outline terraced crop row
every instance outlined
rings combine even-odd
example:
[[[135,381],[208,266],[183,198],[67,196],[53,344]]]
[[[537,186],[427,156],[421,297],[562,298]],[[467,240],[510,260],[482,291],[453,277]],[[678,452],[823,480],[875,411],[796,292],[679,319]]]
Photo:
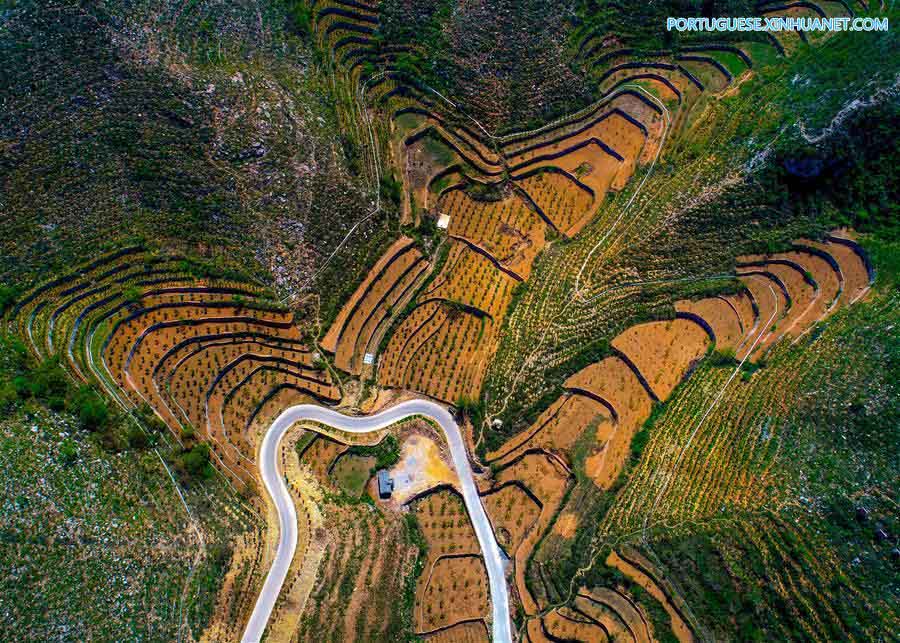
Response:
[[[345,305],[321,342],[321,347],[335,354],[335,364],[338,368],[357,375],[361,374],[373,364],[378,345],[389,324],[414,294],[416,286],[427,270],[428,264],[409,238],[401,237],[387,251],[376,264]]]
[[[126,409],[148,404],[170,430],[174,442],[187,445],[206,440],[221,471],[243,486],[255,477],[255,440],[247,431],[248,419],[272,390],[288,385],[307,397],[335,403],[341,395],[328,376],[315,369],[311,352],[303,346],[290,314],[269,303],[266,290],[246,282],[216,278],[196,278],[197,269],[179,257],[156,256],[134,247],[105,256],[53,281],[36,287],[12,308],[8,321],[10,329],[22,335],[38,358],[58,355],[77,379],[97,383]]]
[[[417,520],[428,547],[428,555],[416,589],[414,620],[417,632],[428,632],[449,628],[463,621],[484,620],[489,611],[489,595],[487,575],[475,534],[461,497],[450,488],[437,488],[412,501],[409,506]]]
[[[613,355],[587,367],[565,380],[565,394],[549,407],[533,425],[488,455],[500,483],[521,485],[520,502],[535,502],[542,515],[525,535],[508,528],[509,514],[502,503],[488,503],[500,541],[511,544],[516,562],[516,585],[527,614],[535,615],[543,608],[542,597],[555,595],[561,588],[540,589],[534,598],[535,585],[542,576],[539,566],[528,567],[535,545],[555,519],[554,531],[564,538],[575,532],[578,511],[566,512],[561,503],[566,490],[581,476],[603,490],[611,489],[631,456],[634,436],[651,414],[653,403],[665,401],[713,347],[723,356],[742,354],[741,359],[758,359],[781,339],[797,338],[836,309],[857,300],[869,286],[864,255],[850,238],[842,234],[819,244],[797,242],[795,251],[772,256],[744,258],[738,266],[757,263],[766,270],[745,278],[749,287],[737,294],[676,302],[676,319],[638,324],[617,335],[610,344]],[[737,361],[730,357],[725,369],[706,369],[704,378],[690,381],[685,392],[666,413],[670,422],[680,423],[681,431],[663,444],[650,442],[629,482],[606,517],[603,530],[630,533],[644,525],[633,522],[659,507],[667,507],[662,521],[687,521],[714,514],[723,506],[747,507],[770,495],[772,451],[767,436],[775,429],[765,423],[767,400],[791,399],[791,378],[772,378],[765,387],[733,383]],[[797,271],[797,278],[784,284],[785,299],[796,302],[803,293],[803,316],[757,301],[763,290],[750,288],[751,279],[774,279],[769,273],[772,268]],[[529,624],[530,637],[553,637],[555,632],[586,632],[597,625],[554,612]],[[714,400],[718,407],[714,431],[704,431],[700,439],[692,440],[698,423],[705,421],[708,405]],[[659,589],[629,563],[618,563],[654,596]],[[537,480],[525,464],[539,458],[553,464],[556,474],[543,471]],[[673,628],[689,640],[690,628],[673,606]],[[842,290],[843,274],[858,275],[852,290]],[[758,423],[764,437],[739,429]],[[731,461],[740,461],[743,466],[730,468]],[[836,248],[834,255],[826,252],[830,244]],[[552,479],[556,494],[547,490]],[[679,454],[682,444],[691,449]]]

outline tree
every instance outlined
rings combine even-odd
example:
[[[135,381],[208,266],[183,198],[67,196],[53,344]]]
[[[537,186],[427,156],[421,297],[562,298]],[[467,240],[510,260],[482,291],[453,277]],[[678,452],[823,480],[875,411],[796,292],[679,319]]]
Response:
[[[210,446],[206,443],[198,443],[191,448],[184,451],[179,457],[177,463],[177,467],[179,471],[189,477],[197,477],[203,479],[208,479],[214,474],[213,469],[210,463]]]

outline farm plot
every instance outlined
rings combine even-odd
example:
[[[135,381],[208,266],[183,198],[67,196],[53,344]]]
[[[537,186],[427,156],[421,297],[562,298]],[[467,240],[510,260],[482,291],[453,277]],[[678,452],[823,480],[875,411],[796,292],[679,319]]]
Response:
[[[392,264],[401,256],[409,252],[418,252],[414,249],[412,239],[401,236],[389,247],[372,268],[366,277],[343,306],[326,334],[320,342],[322,348],[332,353],[336,353],[339,340],[351,318],[360,305],[361,301],[366,297],[373,288],[380,288],[382,296],[392,288],[400,274],[395,269],[391,270]],[[381,299],[376,295],[375,303]]]
[[[512,291],[518,280],[499,269],[490,258],[461,242],[453,241],[462,248],[455,257],[452,249],[445,266],[432,285],[419,296],[420,301],[439,299],[477,309],[496,320],[502,319],[512,296]]]
[[[765,302],[773,300],[771,291],[776,291],[776,295],[787,308],[778,322],[768,329],[763,329],[764,335],[753,353],[758,356],[764,355],[773,345],[785,335],[796,337],[802,335],[806,330],[832,312],[840,292],[840,286],[832,268],[823,260],[816,258],[823,282],[829,290],[825,291],[818,283],[811,272],[792,259],[758,259],[739,264],[738,273],[759,302],[761,314],[759,319],[768,319],[763,313]],[[802,255],[808,265],[813,265],[812,255]],[[824,266],[828,266],[828,272],[824,272]]]
[[[327,504],[328,518],[322,528],[325,547],[314,584],[299,619],[299,626],[293,635],[302,640],[397,640],[405,627],[395,601],[403,596],[405,579],[410,572],[418,552],[411,542],[408,525],[396,515],[372,512],[366,504],[344,506]]]
[[[454,556],[439,558],[428,572],[429,576],[421,598],[421,604],[418,616],[418,630],[423,631],[433,631],[459,622],[485,618],[490,611],[487,572],[480,556]]]
[[[379,380],[386,386],[403,386],[406,381],[408,367],[413,357],[419,349],[446,321],[449,309],[437,301],[430,301],[416,307],[403,321],[395,333],[391,336],[387,348],[379,361]]]
[[[526,613],[533,614],[538,608],[526,582],[528,561],[559,509],[570,483],[570,471],[557,460],[546,453],[526,453],[511,464],[500,470],[496,475],[496,487],[500,488],[509,483],[518,484],[527,489],[532,500],[540,504],[540,514],[533,527],[528,531],[518,548],[509,552],[515,562],[515,583]]]
[[[734,350],[744,337],[743,323],[735,307],[724,298],[707,298],[696,301],[684,300],[676,302],[675,309],[678,313],[687,314],[698,318],[708,325],[714,336],[716,348],[720,350]]]
[[[807,306],[796,320],[794,326],[788,328],[787,332],[796,335],[833,312],[837,306],[842,293],[842,288],[839,265],[831,255],[824,251],[797,249],[799,250],[767,256],[750,256],[739,260],[739,267],[747,266],[760,267],[780,275],[785,274],[784,268],[792,268],[802,274],[804,284],[813,288],[813,295]],[[797,292],[798,285],[794,276],[789,280],[785,278],[783,282],[790,292]],[[796,296],[799,301],[806,301],[807,293]]]
[[[535,629],[539,624],[542,631],[538,636],[530,636],[531,640],[568,641],[604,641],[609,640],[602,626],[592,618],[570,608],[556,608],[538,621],[533,621],[534,625],[529,623],[530,628]]]
[[[244,407],[269,393],[265,386],[290,385],[320,399],[335,401],[341,396],[328,377],[314,369],[311,353],[302,345],[289,313],[272,304],[264,289],[235,280],[198,279],[191,274],[201,270],[188,261],[131,251],[114,253],[30,292],[15,309],[9,324],[29,339],[38,357],[65,349],[68,365],[80,379],[94,378],[106,392],[126,406],[149,406],[171,431],[177,444],[188,448],[201,441],[208,441],[213,462],[242,485],[254,480],[254,446],[247,438],[244,425],[229,426],[224,423],[226,402],[236,396],[237,406]]]
[[[551,222],[555,229],[568,236],[574,236],[589,222],[598,206],[593,192],[584,185],[563,173],[548,170],[533,174],[516,182],[545,217]]]
[[[608,437],[602,433],[609,428],[606,424],[598,425],[597,439],[601,449],[590,455],[585,462],[585,472],[602,489],[608,489],[616,479],[629,455],[632,438],[651,412],[652,399],[632,369],[618,357],[610,357],[588,367],[570,377],[565,383],[565,388],[576,391],[585,391],[605,401],[615,413],[615,422]]]
[[[461,399],[477,399],[488,363],[496,342],[496,324],[489,318],[445,305],[448,309],[445,321],[418,349],[416,353],[411,357],[404,381],[407,387],[448,402],[456,402]]]
[[[624,640],[636,643],[649,643],[654,640],[646,618],[634,600],[618,588],[599,587],[589,590],[581,589],[574,600],[575,609],[589,618],[602,625],[612,641]]]
[[[490,259],[461,242],[455,241],[442,271],[418,298],[418,305],[401,323],[390,339],[378,366],[379,381],[384,385],[410,388],[453,403],[461,397],[476,399],[480,391],[486,368],[496,346],[496,332],[511,298],[515,280],[497,268]]]
[[[539,518],[541,506],[523,487],[515,483],[509,483],[483,495],[482,499],[486,511],[491,517],[498,543],[507,552],[513,552],[517,550],[528,532]]]
[[[710,339],[705,329],[694,321],[686,319],[676,319],[671,321],[651,322],[634,326],[615,338],[611,343],[636,369],[656,399],[666,399],[694,362],[703,356],[709,343]]]
[[[811,241],[803,239],[798,242],[799,247],[812,247],[828,254],[837,264],[839,272],[839,278],[842,288],[839,304],[843,307],[855,302],[867,292],[871,283],[870,275],[866,265],[861,256],[853,247],[843,244],[836,240],[826,240],[822,242]]]
[[[609,409],[604,403],[586,395],[572,393],[561,397],[543,413],[532,427],[510,440],[498,450],[488,453],[486,457],[487,461],[499,465],[507,464],[525,451],[538,449],[548,451],[567,459],[567,454],[574,444],[583,434],[585,427],[592,424],[598,427],[597,434],[606,434],[606,427],[615,423]]]
[[[368,371],[375,357],[379,343],[391,321],[412,296],[416,286],[429,266],[416,251],[415,257],[402,262],[396,269],[402,271],[397,279],[377,304],[372,304],[374,289],[355,312],[342,335],[335,357],[335,366],[358,375]]]
[[[445,487],[430,491],[409,503],[427,545],[428,553],[423,573],[416,586],[415,613],[416,632],[425,632],[452,625],[461,621],[483,618],[489,613],[486,571],[480,555],[480,548],[462,499],[457,492]]]
[[[544,224],[538,215],[530,209],[515,194],[498,201],[481,201],[473,199],[462,189],[449,191],[439,200],[438,212],[450,215],[449,235],[462,238],[487,252],[495,261],[520,279],[528,279],[533,260],[544,244]]]
[[[423,638],[431,643],[489,643],[490,639],[486,624],[482,622],[467,622],[457,624],[448,628],[423,637]]]
[[[649,133],[645,126],[620,110],[614,109],[569,134],[533,144],[518,151],[509,161],[513,175],[531,172],[536,168],[549,163],[577,177],[598,195],[604,194],[608,185],[603,168],[614,167],[614,175],[620,168],[616,165],[608,166],[609,158],[622,163],[623,177],[617,177],[618,190],[634,170],[634,164]],[[599,169],[595,174],[594,167]]]
[[[831,317],[814,343],[781,344],[770,352],[767,365],[748,378],[738,378],[725,387],[732,368],[703,367],[670,401],[663,416],[654,425],[654,436],[647,444],[637,468],[606,518],[609,529],[628,529],[659,520],[674,521],[696,520],[725,511],[747,511],[764,501],[777,506],[789,487],[786,477],[777,474],[779,461],[782,469],[792,462],[784,460],[785,418],[797,412],[798,402],[806,396],[850,396],[855,387],[875,387],[883,374],[874,372],[865,357],[868,347],[858,334],[846,330],[850,313],[875,321],[885,309],[870,307],[849,309]],[[719,402],[711,408],[713,393],[724,389]],[[803,454],[795,450],[791,455],[796,458]],[[709,413],[704,423],[698,419]]]
[[[308,467],[314,477],[323,487],[330,488],[332,483],[329,473],[336,460],[349,449],[348,445],[324,436],[314,435],[311,440],[302,445],[299,451],[301,465]]]
[[[620,553],[612,550],[606,560],[606,564],[620,571],[646,591],[663,606],[670,619],[671,631],[681,643],[687,643],[694,640],[694,636],[690,629],[680,608],[665,591],[657,579],[659,574],[653,568],[652,564],[637,552],[631,551]]]

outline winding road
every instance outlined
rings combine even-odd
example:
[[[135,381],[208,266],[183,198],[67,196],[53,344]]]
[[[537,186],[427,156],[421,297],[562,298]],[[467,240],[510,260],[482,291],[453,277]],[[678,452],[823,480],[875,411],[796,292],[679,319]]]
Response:
[[[278,465],[278,447],[283,436],[291,426],[300,421],[315,421],[351,433],[366,433],[381,430],[397,422],[414,415],[426,416],[441,426],[446,436],[454,467],[460,479],[463,498],[480,544],[489,579],[492,606],[493,638],[494,643],[511,643],[508,593],[504,573],[504,561],[478,493],[461,433],[451,413],[444,407],[426,400],[410,400],[369,416],[350,416],[313,404],[305,404],[289,407],[277,417],[265,434],[259,453],[259,468],[265,487],[277,510],[280,536],[276,554],[242,638],[242,643],[259,643],[287,574],[297,546],[297,517],[294,505]]]

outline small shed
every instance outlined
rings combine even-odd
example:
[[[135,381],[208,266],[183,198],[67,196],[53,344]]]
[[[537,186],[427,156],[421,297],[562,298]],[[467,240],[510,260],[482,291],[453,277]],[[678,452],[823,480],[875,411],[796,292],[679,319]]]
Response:
[[[377,477],[378,483],[378,491],[380,499],[386,499],[390,498],[394,488],[394,483],[393,479],[389,477],[387,470],[382,469],[378,471]]]

